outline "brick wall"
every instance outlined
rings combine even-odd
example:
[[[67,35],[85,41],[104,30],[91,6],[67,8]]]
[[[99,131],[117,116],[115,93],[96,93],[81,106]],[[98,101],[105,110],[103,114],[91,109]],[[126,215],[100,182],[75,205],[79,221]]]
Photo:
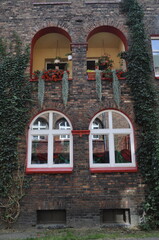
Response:
[[[120,13],[118,1],[110,1],[111,3],[86,4],[84,0],[77,1],[73,0],[71,4],[66,4],[56,5],[52,4],[46,5],[34,5],[31,0],[26,1],[20,0],[8,0],[1,3],[0,16],[0,27],[2,36],[9,38],[12,31],[16,31],[21,37],[24,43],[31,44],[32,37],[41,29],[50,26],[62,28],[69,33],[72,39],[73,67],[73,79],[69,83],[69,97],[67,106],[64,107],[61,96],[61,82],[54,83],[50,82],[46,82],[44,105],[42,110],[49,109],[60,111],[66,115],[71,121],[74,130],[87,130],[92,117],[101,110],[109,108],[116,108],[113,98],[112,85],[112,81],[103,81],[103,95],[101,103],[97,99],[95,81],[88,81],[86,75],[86,44],[86,40],[88,35],[94,28],[105,25],[109,25],[118,28],[129,39],[129,33],[126,24],[125,16]],[[139,172],[133,173],[90,173],[89,166],[89,149],[88,136],[84,135],[81,137],[75,134],[73,147],[74,155],[73,154],[74,167],[73,172],[69,174],[33,174],[28,176],[31,180],[30,186],[25,197],[23,199],[21,213],[18,224],[24,224],[36,225],[36,210],[62,209],[66,209],[67,217],[67,224],[70,226],[94,226],[100,224],[100,210],[110,208],[126,208],[130,209],[132,226],[138,222],[138,212],[141,203],[144,197],[142,180]],[[144,0],[145,20],[148,34],[159,34],[159,28],[156,28],[159,20],[159,5],[157,1],[153,0]],[[135,128],[136,143],[138,144],[138,134],[139,130],[134,121],[133,102],[130,91],[125,80],[121,80],[121,89],[122,93],[121,102],[121,110],[129,116]],[[35,101],[31,114],[32,117],[40,111],[37,100],[37,82],[32,82],[33,93],[32,96]],[[19,146],[21,161],[25,162],[27,149],[26,136],[24,136]]]

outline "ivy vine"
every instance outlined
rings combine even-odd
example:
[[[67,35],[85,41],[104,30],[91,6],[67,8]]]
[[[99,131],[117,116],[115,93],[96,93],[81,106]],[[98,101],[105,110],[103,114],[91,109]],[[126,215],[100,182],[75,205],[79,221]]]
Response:
[[[146,185],[145,190],[145,201],[143,205],[143,212],[141,220],[141,224],[145,229],[156,228],[159,226],[159,131],[159,127],[158,94],[154,86],[154,80],[152,76],[151,63],[151,57],[149,53],[148,45],[148,41],[146,35],[143,21],[144,15],[143,9],[140,5],[137,0],[123,0],[121,5],[122,11],[127,17],[127,24],[129,28],[130,32],[131,41],[131,45],[128,52],[122,54],[122,56],[127,62],[127,66],[128,70],[127,75],[127,82],[131,89],[131,91],[134,101],[134,110],[136,119],[136,123],[141,127],[140,145],[137,154],[137,158],[140,170]]]
[[[24,175],[24,170],[20,164],[18,152],[19,137],[24,134],[24,130],[26,126],[26,122],[28,121],[28,114],[30,106],[31,100],[30,93],[31,95],[31,90],[28,79],[27,75],[25,73],[28,64],[29,58],[29,47],[23,47],[22,43],[17,35],[13,34],[11,42],[7,44],[7,40],[0,39],[0,220],[9,223],[13,223],[17,218],[20,212],[20,206],[19,201],[24,195],[24,187],[26,181]],[[22,160],[25,162],[25,159]]]

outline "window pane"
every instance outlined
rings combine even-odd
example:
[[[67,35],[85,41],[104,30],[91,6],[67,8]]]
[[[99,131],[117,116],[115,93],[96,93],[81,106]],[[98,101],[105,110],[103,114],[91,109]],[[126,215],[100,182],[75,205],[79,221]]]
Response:
[[[158,75],[159,75],[159,53],[154,53],[153,56],[154,66],[155,74]]]
[[[122,115],[115,112],[112,113],[113,123],[113,128],[130,128],[130,126],[127,120],[128,119],[124,119],[126,118],[122,116]]]
[[[47,113],[48,114],[44,114],[35,120],[33,124],[31,129],[34,130],[45,130],[49,128],[49,114]]]
[[[53,113],[53,127],[52,125],[53,129],[57,129],[66,130],[70,129],[70,126],[68,122],[62,115],[57,113]]]
[[[130,141],[130,136],[127,134],[116,134],[118,135],[114,135],[115,154],[115,163],[130,163],[132,161],[131,158]]]
[[[69,164],[70,162],[69,157],[70,159],[69,152],[70,146],[69,135],[65,135],[66,137],[66,139],[61,139],[59,135],[55,136],[54,137],[54,142],[53,140],[54,144],[53,142],[54,148],[54,156],[53,163],[56,164]]]
[[[93,142],[93,163],[98,164],[105,163],[109,163],[109,150],[108,143],[109,145],[108,140],[108,135],[98,135],[98,140],[95,140],[96,135],[94,135],[92,136]]]
[[[159,51],[159,39],[153,39],[152,41],[151,39],[152,45],[152,47],[153,51],[157,51],[155,50]]]
[[[109,128],[108,113],[109,112],[103,112],[105,113],[100,114],[94,121],[92,125],[92,129],[97,129],[97,126],[96,128],[94,127],[98,125],[98,129]]]
[[[88,60],[87,63],[87,69],[90,70],[95,70],[95,60]]]
[[[48,137],[45,135],[41,135],[39,136],[32,136],[32,151],[31,160],[31,164],[46,164],[47,162],[47,157],[48,153],[47,155],[48,149]]]

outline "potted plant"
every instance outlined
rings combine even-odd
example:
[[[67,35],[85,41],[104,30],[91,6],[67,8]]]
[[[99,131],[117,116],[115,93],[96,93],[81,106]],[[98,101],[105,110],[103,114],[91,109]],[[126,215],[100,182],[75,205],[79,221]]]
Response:
[[[45,80],[45,81],[49,80],[47,81],[55,81],[55,82],[57,81],[62,80],[63,74],[64,74],[64,70],[52,69],[48,70],[46,70],[45,72],[45,70],[41,72],[40,71],[38,70],[33,73],[32,79],[34,80],[38,80],[38,79],[40,75],[40,72],[41,74],[41,78]],[[69,76],[69,71],[67,71],[67,72]]]
[[[95,70],[92,70],[88,69],[87,72],[87,78],[90,80],[94,80],[95,78]]]
[[[99,70],[101,67],[101,70],[111,70],[113,66],[114,61],[112,60],[109,54],[106,54],[104,55],[100,57],[99,57],[98,61],[97,66],[99,66]]]

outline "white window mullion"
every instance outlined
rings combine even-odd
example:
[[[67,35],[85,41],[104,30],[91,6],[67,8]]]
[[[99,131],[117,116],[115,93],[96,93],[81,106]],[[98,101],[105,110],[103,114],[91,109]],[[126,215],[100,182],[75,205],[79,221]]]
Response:
[[[130,144],[131,156],[132,162],[135,166],[135,151],[134,140],[133,133],[132,133],[128,136],[130,136]]]
[[[109,135],[109,154],[110,162],[110,166],[113,167],[115,166],[115,158],[114,143],[114,135],[115,134],[111,133]]]
[[[90,149],[89,147],[89,153],[91,157],[90,160],[90,167],[94,166],[93,165],[93,136],[94,135],[90,134],[89,139],[89,145]]]
[[[112,111],[108,112],[109,125],[109,129],[110,131],[113,127],[112,118]]]
[[[29,135],[28,144],[29,142],[28,147],[28,161],[29,159],[28,164],[29,168],[31,165],[32,149],[32,136],[30,133]]]
[[[53,119],[54,121],[53,117],[53,113],[51,112],[49,112],[49,130],[50,132],[53,128]]]
[[[52,166],[52,162],[53,160],[52,161],[53,157],[52,148],[53,144],[52,140],[52,136],[50,133],[48,136],[48,167],[51,167]]]
[[[73,136],[71,135],[69,135],[69,142],[70,146],[69,150],[70,164],[72,168],[73,166]]]

